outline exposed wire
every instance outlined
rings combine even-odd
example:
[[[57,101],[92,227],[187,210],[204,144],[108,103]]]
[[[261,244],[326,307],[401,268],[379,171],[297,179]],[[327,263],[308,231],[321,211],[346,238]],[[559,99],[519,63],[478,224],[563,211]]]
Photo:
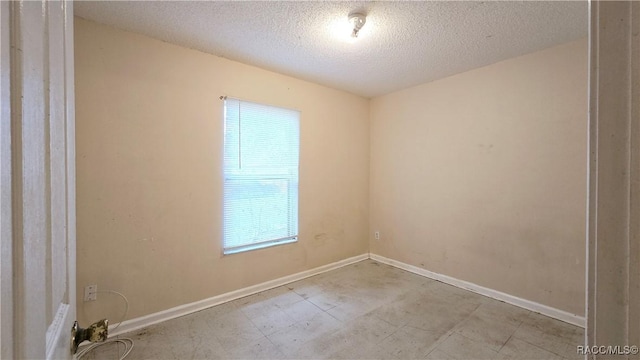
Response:
[[[98,293],[110,293],[119,295],[125,302],[125,310],[118,323],[111,331],[115,331],[122,323],[126,317],[128,313],[129,308],[129,304],[128,300],[125,295],[117,291],[111,290],[106,290],[104,291],[98,291]]]
[[[99,347],[103,346],[107,344],[120,343],[124,345],[124,351],[118,359],[121,360],[125,359],[133,349],[134,343],[132,339],[128,338],[120,338],[116,337],[105,341],[100,343],[93,343],[85,347],[76,354],[76,359],[80,360],[89,353]],[[112,290],[98,291],[98,292],[109,293],[119,295],[125,302],[125,310],[117,325],[110,331],[115,331],[122,323],[126,317],[128,312],[129,306],[128,300],[125,295],[119,292]]]

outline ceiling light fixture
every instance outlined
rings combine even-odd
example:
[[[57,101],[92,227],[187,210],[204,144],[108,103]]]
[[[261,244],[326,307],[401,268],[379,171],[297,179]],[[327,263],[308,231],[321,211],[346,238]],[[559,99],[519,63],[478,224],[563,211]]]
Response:
[[[366,16],[362,14],[358,13],[354,13],[349,15],[349,23],[351,24],[353,31],[352,29],[351,37],[356,38],[357,38],[359,32],[365,24],[366,22]]]

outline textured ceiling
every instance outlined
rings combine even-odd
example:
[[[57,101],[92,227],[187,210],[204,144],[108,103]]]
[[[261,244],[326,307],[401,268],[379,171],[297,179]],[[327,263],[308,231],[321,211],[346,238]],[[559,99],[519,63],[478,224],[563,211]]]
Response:
[[[585,1],[573,2],[348,2],[285,1],[254,2],[107,1],[103,2],[75,2],[75,15],[91,20],[281,73],[369,97],[384,94],[587,36],[587,18],[588,6]],[[367,21],[357,41],[350,41],[349,30],[344,28],[348,14],[355,11],[367,13]]]

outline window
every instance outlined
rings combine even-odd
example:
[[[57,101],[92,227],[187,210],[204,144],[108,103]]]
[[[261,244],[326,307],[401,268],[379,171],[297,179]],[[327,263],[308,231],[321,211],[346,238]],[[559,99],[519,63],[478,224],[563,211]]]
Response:
[[[224,104],[225,117],[224,140],[224,198],[223,211],[224,215],[223,246],[224,255],[297,241],[298,229],[298,174],[299,152],[299,123],[300,113],[296,111],[228,98]]]

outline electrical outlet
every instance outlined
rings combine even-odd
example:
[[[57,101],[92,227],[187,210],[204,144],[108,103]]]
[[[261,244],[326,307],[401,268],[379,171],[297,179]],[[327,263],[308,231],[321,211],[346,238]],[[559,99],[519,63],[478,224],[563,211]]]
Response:
[[[380,233],[379,231],[375,231],[374,234],[374,236],[375,240],[379,240],[380,238]]]
[[[91,285],[85,286],[84,291],[84,301],[93,301],[97,300],[97,285],[93,284],[95,285]]]

